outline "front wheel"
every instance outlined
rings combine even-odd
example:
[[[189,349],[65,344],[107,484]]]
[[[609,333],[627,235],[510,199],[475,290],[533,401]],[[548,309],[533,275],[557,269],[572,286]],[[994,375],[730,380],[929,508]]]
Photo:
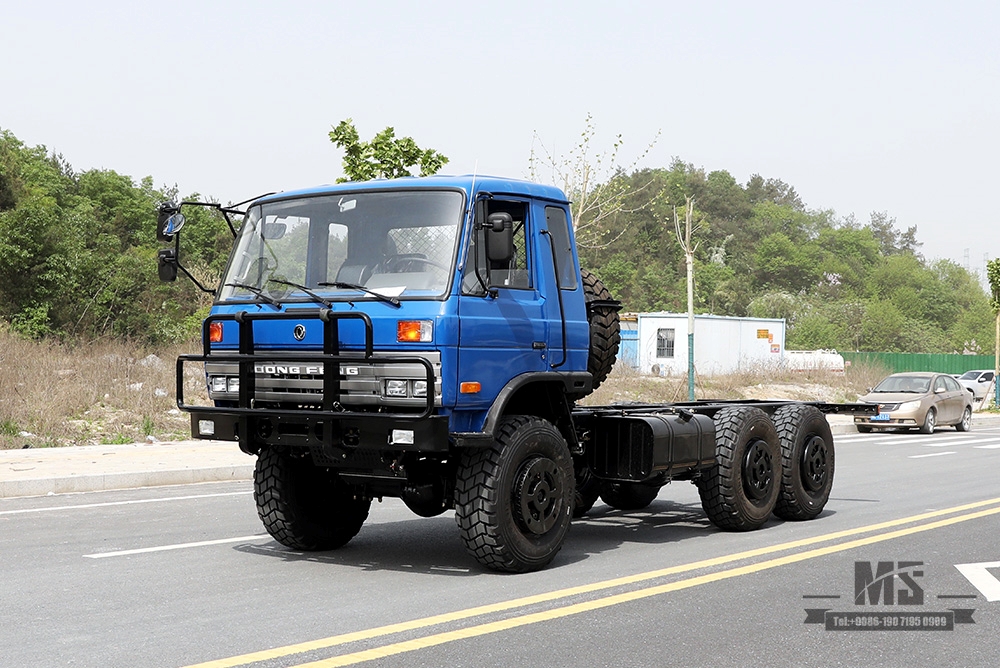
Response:
[[[754,530],[762,526],[774,510],[778,498],[781,475],[781,452],[777,433],[769,417],[757,407],[739,406],[721,409],[715,416],[716,446],[715,465],[696,481],[703,507],[710,520],[719,528],[736,531]]]
[[[814,406],[791,404],[777,408],[772,418],[778,435],[781,448],[782,475],[779,495],[774,512],[779,518],[791,520],[809,520],[819,515],[827,503],[833,484],[835,460],[834,443],[831,429],[825,415]]]
[[[936,411],[933,407],[928,409],[923,423],[919,430],[922,434],[931,434],[935,431],[936,421]]]
[[[568,532],[574,507],[575,484],[573,462],[564,438],[552,424],[540,418],[527,416],[510,416],[501,423],[495,443],[490,447],[466,450],[462,455],[457,474],[455,494],[455,515],[466,550],[484,566],[498,571],[525,572],[541,569],[552,560],[561,548]]]
[[[254,495],[259,516],[266,530],[276,541],[289,548],[306,551],[327,550],[338,548],[350,541],[360,530],[369,513],[370,499],[357,498],[335,472],[315,466],[309,457],[293,457],[286,448],[265,447],[260,451],[254,473]]]

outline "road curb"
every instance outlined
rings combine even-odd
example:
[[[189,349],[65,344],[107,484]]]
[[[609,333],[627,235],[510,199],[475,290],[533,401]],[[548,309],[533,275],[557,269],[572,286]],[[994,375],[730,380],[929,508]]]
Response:
[[[254,468],[253,463],[248,465],[133,472],[116,472],[0,481],[0,498],[8,498],[129,489],[210,482],[252,480]]]

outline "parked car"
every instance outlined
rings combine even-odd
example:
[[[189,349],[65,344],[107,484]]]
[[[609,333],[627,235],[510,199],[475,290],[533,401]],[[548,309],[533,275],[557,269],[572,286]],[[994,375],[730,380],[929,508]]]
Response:
[[[854,421],[858,431],[864,433],[870,432],[874,429],[919,429],[922,433],[931,434],[939,425],[954,425],[958,431],[969,431],[971,424],[973,395],[948,374],[920,372],[891,374],[858,400],[879,404],[878,415],[855,416]]]
[[[980,400],[984,398],[992,385],[994,378],[994,370],[970,370],[957,377],[958,382],[973,393],[975,399]]]

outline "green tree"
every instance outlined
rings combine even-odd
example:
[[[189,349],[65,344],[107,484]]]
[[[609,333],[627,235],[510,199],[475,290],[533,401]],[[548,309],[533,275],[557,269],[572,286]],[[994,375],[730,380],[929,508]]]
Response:
[[[755,277],[759,285],[774,288],[796,291],[807,290],[818,282],[821,275],[821,269],[816,259],[818,248],[812,243],[797,243],[782,232],[776,232],[765,237],[758,243],[755,253],[756,272]]]
[[[916,240],[916,226],[909,227],[904,233],[896,229],[896,218],[890,218],[886,211],[872,212],[868,227],[880,245],[883,254],[888,256],[907,253],[916,254],[918,249],[922,244]]]
[[[370,180],[380,178],[400,178],[414,175],[410,171],[413,166],[419,166],[419,176],[427,176],[437,173],[449,160],[443,154],[431,149],[421,149],[411,137],[396,138],[394,127],[387,127],[376,135],[368,142],[362,141],[352,119],[348,118],[333,128],[329,134],[330,141],[344,151],[343,168],[347,178],[340,178],[337,182]]]

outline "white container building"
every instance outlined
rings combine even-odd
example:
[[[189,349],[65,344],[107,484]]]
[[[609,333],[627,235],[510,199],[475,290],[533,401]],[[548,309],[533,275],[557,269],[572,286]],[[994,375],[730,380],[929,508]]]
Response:
[[[699,375],[708,376],[730,373],[743,370],[756,370],[781,367],[783,361],[786,329],[784,319],[743,318],[707,315],[695,315],[694,320],[695,369]],[[666,313],[637,313],[637,342],[636,359],[639,371],[655,375],[686,375],[688,367],[688,318],[686,314]]]

